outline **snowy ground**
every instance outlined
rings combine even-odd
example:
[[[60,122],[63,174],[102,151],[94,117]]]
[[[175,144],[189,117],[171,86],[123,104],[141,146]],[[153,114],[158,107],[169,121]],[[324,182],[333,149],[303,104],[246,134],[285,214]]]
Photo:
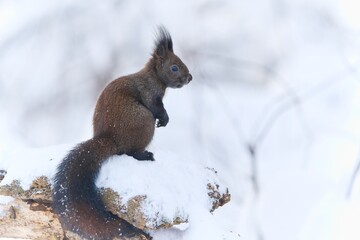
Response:
[[[138,195],[147,195],[146,201],[142,204],[145,215],[148,219],[166,220],[170,222],[177,217],[190,220],[187,224],[180,225],[173,229],[151,232],[157,239],[198,239],[202,238],[211,239],[240,239],[226,224],[220,224],[218,213],[210,213],[212,203],[208,197],[207,184],[219,184],[221,193],[226,191],[214,172],[200,163],[191,163],[189,159],[181,158],[172,153],[158,151],[156,155],[156,162],[141,162],[126,156],[114,156],[102,167],[97,183],[98,187],[110,187],[119,193],[123,202]],[[58,146],[50,148],[21,150],[4,154],[5,160],[0,163],[0,169],[4,169],[8,172],[1,184],[9,184],[15,179],[20,180],[22,187],[27,190],[34,179],[39,176],[46,176],[51,179],[54,175],[54,170],[70,148],[69,146]],[[12,198],[1,196],[0,201],[0,220],[1,218],[1,205],[9,202]],[[153,224],[160,225],[161,222]],[[159,219],[159,212],[162,219]]]

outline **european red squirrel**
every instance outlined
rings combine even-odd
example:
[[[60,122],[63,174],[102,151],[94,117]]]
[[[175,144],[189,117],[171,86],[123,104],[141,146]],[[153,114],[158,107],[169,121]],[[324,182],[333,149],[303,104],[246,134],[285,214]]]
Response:
[[[178,56],[174,55],[172,39],[168,31],[163,27],[159,27],[154,49],[151,57],[143,69],[136,73],[118,78],[107,85],[98,98],[93,119],[93,138],[81,143],[71,150],[58,167],[54,180],[53,202],[55,211],[58,215],[64,229],[74,232],[87,239],[108,239],[140,236],[146,239],[151,239],[150,235],[132,225],[126,221],[114,215],[107,211],[102,201],[95,183],[98,174],[102,164],[111,156],[125,154],[133,157],[138,160],[147,160],[154,161],[154,155],[145,149],[153,138],[155,127],[163,127],[168,124],[169,118],[162,101],[166,88],[180,88],[191,81],[192,77],[187,67]]]

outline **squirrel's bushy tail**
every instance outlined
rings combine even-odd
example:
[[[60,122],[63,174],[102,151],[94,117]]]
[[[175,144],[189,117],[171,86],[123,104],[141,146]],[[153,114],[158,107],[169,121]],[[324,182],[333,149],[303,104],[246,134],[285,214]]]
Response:
[[[122,239],[125,237],[140,236],[142,235],[149,238],[147,234],[124,220],[114,215],[107,211],[100,197],[99,191],[95,185],[95,181],[100,169],[102,163],[116,153],[116,146],[114,142],[111,138],[103,137],[95,137],[76,146],[64,159],[58,167],[54,180],[53,197],[53,201],[54,211],[58,214],[63,227],[64,228],[78,234],[82,237],[89,239],[111,239],[116,237]]]

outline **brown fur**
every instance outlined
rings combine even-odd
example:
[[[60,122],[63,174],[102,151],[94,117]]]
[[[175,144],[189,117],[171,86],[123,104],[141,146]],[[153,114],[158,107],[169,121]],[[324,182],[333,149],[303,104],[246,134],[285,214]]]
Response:
[[[179,88],[188,83],[192,78],[186,66],[172,51],[161,45],[156,47],[152,57],[143,69],[137,73],[116,79],[105,88],[99,98],[96,107],[94,117],[94,136],[108,135],[115,140],[119,153],[143,152],[150,142],[154,134],[155,120],[168,117],[161,101],[167,87]],[[174,65],[179,67],[178,73],[174,74],[170,68]]]
[[[94,134],[93,138],[80,144],[68,154],[59,166],[54,181],[54,192],[53,197],[54,209],[58,214],[63,227],[77,233],[83,237],[91,239],[111,239],[117,237],[143,236],[151,240],[151,237],[141,230],[136,228],[124,220],[117,217],[108,212],[102,202],[98,190],[94,184],[102,163],[115,154],[127,154],[139,160],[154,160],[153,154],[145,150],[153,138],[155,127],[167,126],[169,118],[162,101],[167,87],[179,88],[189,83],[193,79],[186,65],[174,54],[171,37],[164,27],[159,27],[159,34],[155,43],[155,48],[151,58],[142,70],[136,73],[116,79],[106,86],[99,97],[96,106],[93,120]]]

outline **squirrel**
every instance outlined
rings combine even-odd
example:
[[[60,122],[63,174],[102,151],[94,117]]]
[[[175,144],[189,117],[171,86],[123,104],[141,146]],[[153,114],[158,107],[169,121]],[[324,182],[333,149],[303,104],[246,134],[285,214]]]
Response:
[[[96,186],[95,181],[102,165],[110,156],[126,154],[140,161],[148,160],[155,161],[154,156],[152,152],[145,150],[153,138],[155,127],[165,127],[170,120],[162,101],[167,87],[174,88],[181,88],[193,79],[187,67],[178,56],[174,54],[172,38],[164,26],[159,26],[155,41],[155,45],[151,57],[143,69],[136,73],[121,77],[111,82],[104,88],[97,101],[93,118],[93,138],[79,144],[73,149],[68,154],[59,165],[54,178],[53,195],[53,207],[60,220],[62,227],[77,234],[86,239],[101,239],[106,240],[116,238],[124,239],[131,237],[139,237],[143,239],[153,239],[149,234],[107,211]]]

